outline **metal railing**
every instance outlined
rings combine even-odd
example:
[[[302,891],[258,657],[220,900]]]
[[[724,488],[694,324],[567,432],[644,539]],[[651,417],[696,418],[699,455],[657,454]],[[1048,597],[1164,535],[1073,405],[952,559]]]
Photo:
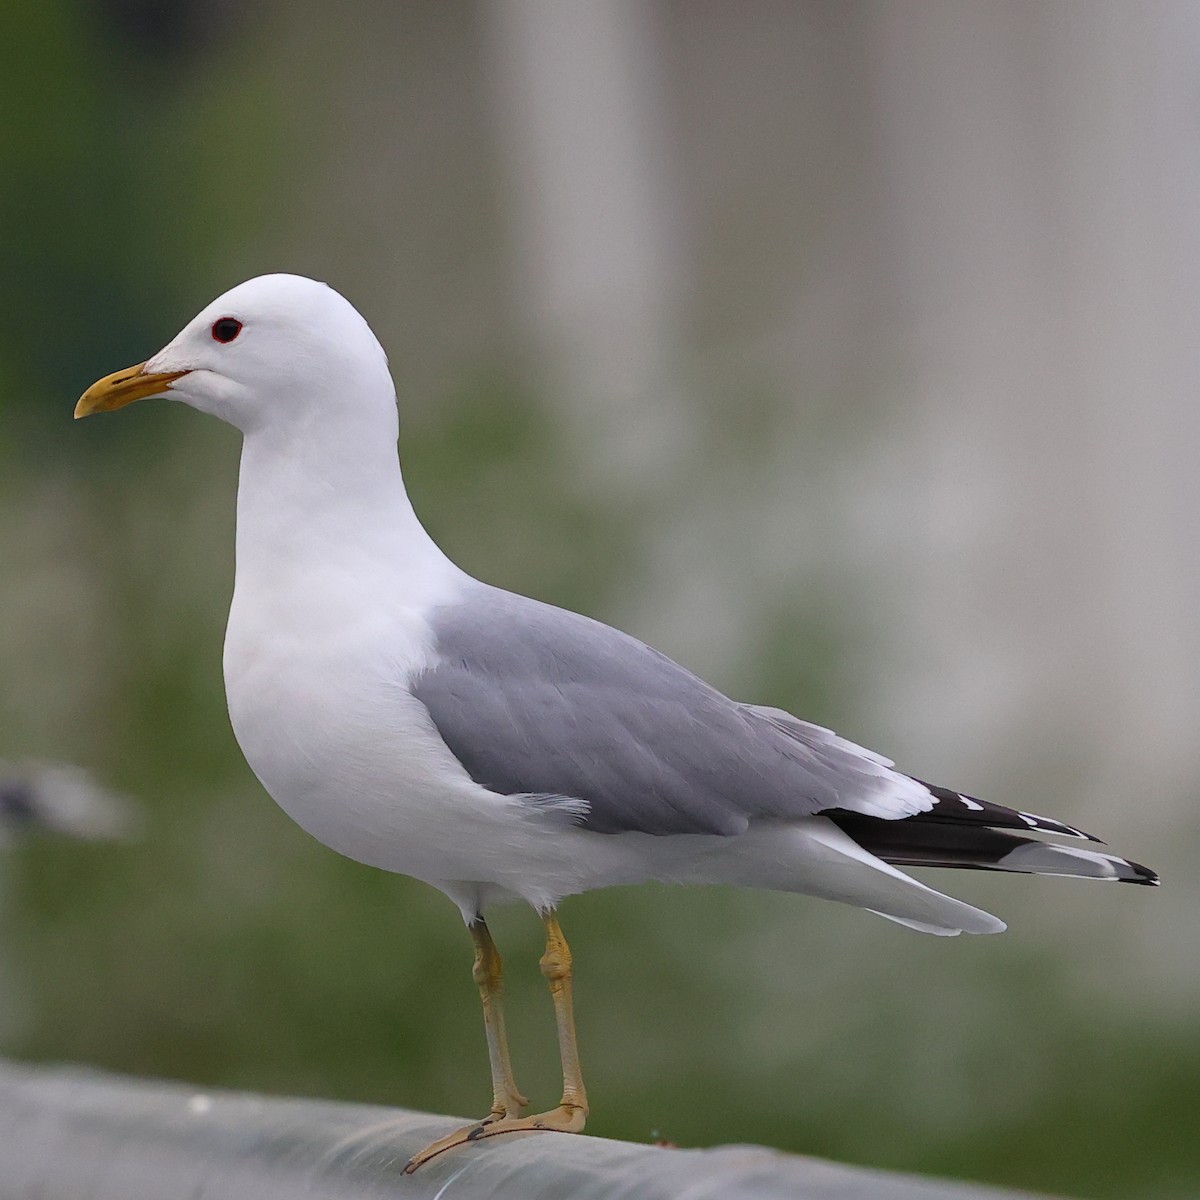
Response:
[[[110,1076],[72,1068],[44,1069],[0,1063],[0,1200],[372,1200],[396,1197],[439,1200],[799,1200],[1016,1200],[1016,1193],[843,1166],[743,1145],[697,1150],[668,1149],[579,1136],[542,1133],[500,1137],[452,1151],[408,1177],[401,1171],[410,1154],[454,1126],[454,1119],[388,1108],[200,1090],[180,1085]]]

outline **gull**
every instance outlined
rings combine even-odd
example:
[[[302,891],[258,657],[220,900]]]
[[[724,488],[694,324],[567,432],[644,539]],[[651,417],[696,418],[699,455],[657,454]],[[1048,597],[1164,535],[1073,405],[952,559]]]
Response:
[[[138,835],[140,823],[135,805],[126,797],[107,789],[80,767],[68,763],[28,761],[13,764],[0,759],[0,849],[35,831],[45,831],[75,839],[91,841],[130,840]]]
[[[222,419],[243,432],[237,503],[235,581],[222,662],[231,726],[249,765],[268,793],[309,834],[354,861],[417,878],[441,890],[459,908],[475,946],[473,976],[481,995],[494,1098],[487,1116],[434,1142],[407,1163],[410,1171],[450,1148],[513,1131],[580,1132],[588,1113],[572,1008],[572,956],[556,915],[563,898],[591,889],[649,881],[744,886],[805,894],[861,907],[909,928],[938,935],[998,933],[1006,927],[998,918],[918,882],[898,867],[954,867],[1156,884],[1157,875],[1138,864],[1084,846],[1100,841],[1072,826],[919,781],[876,753],[779,709],[734,701],[648,645],[598,621],[478,582],[451,562],[419,523],[405,489],[397,448],[399,414],[385,353],[359,312],[327,284],[277,273],[239,284],[209,305],[149,361],[98,380],[78,401],[75,417],[113,410],[143,398],[166,397]],[[532,1116],[514,1079],[505,1032],[501,959],[484,919],[489,907],[525,901],[544,921],[547,946],[539,964],[552,994],[563,1079],[559,1106]],[[1075,846],[1042,840],[1042,833],[1075,839]]]

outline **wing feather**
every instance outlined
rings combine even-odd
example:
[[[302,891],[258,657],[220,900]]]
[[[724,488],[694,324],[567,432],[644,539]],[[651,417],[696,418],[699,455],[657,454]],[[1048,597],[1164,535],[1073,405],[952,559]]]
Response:
[[[934,802],[927,788],[890,769],[888,762],[821,728],[797,721],[782,712],[737,704],[646,644],[588,618],[477,583],[458,601],[430,614],[436,649],[431,665],[410,684],[446,743],[474,780],[497,793],[563,797],[586,805],[582,826],[600,833],[697,834],[738,835],[757,819],[789,820],[833,808],[892,819],[930,808]]]

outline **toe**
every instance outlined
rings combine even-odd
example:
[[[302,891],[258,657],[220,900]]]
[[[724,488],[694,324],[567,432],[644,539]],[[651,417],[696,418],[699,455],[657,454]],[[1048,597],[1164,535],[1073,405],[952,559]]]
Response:
[[[503,1115],[492,1112],[482,1120],[463,1127],[432,1143],[410,1159],[404,1169],[404,1174],[411,1174],[424,1164],[448,1150],[484,1139],[510,1133],[527,1132],[553,1132],[578,1133],[583,1130],[587,1115],[584,1109],[572,1106],[562,1106],[550,1111],[525,1117]]]

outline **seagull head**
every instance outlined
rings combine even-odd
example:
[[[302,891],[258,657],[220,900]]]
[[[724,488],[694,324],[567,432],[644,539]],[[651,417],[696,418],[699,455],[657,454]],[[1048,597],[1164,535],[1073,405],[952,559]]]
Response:
[[[251,279],[226,292],[198,314],[164,348],[143,363],[109,375],[89,387],[75,407],[76,418],[121,408],[136,400],[160,396],[173,399],[223,419],[246,433],[262,429],[310,428],[378,408],[395,422],[395,398],[385,354],[366,322],[348,301],[326,284],[291,274],[272,274]]]

